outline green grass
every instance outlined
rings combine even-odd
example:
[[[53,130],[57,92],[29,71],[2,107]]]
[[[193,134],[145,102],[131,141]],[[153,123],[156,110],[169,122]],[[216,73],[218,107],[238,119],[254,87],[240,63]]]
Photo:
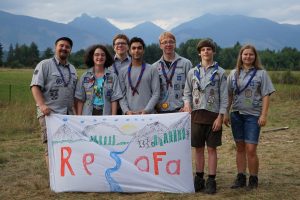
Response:
[[[268,121],[268,125],[261,130],[288,126],[289,130],[261,133],[260,142],[258,148],[258,152],[260,160],[259,183],[258,190],[248,192],[245,190],[231,190],[230,186],[233,182],[236,173],[235,160],[235,147],[229,127],[224,129],[223,139],[223,144],[218,151],[218,165],[217,176],[218,190],[217,194],[212,196],[200,193],[194,194],[139,193],[135,194],[103,193],[54,193],[49,190],[49,179],[44,159],[44,148],[41,142],[38,123],[35,116],[35,106],[33,100],[26,99],[26,95],[31,96],[29,88],[29,84],[31,79],[32,70],[0,70],[0,91],[4,82],[15,83],[26,85],[26,89],[20,91],[19,97],[13,102],[4,101],[0,94],[0,199],[60,199],[64,200],[71,199],[146,199],[150,200],[161,199],[185,199],[189,200],[206,199],[298,199],[300,195],[300,179],[299,168],[300,164],[299,151],[300,141],[299,137],[300,127],[300,112],[298,108],[300,107],[300,85],[287,85],[275,84],[276,93],[271,96],[271,100]]]

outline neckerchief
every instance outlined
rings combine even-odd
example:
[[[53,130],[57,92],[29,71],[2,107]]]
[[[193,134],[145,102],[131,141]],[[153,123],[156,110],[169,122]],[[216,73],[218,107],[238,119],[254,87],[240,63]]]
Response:
[[[69,79],[67,83],[65,79],[65,78],[60,68],[59,67],[60,64],[58,63],[57,62],[55,58],[53,58],[54,64],[55,62],[56,67],[59,72],[61,78],[64,84],[64,87],[67,87],[69,84],[71,80],[71,71],[68,63],[67,65],[66,63],[65,67],[67,67],[69,75]]]
[[[175,73],[175,70],[177,66],[177,63],[179,59],[177,59],[171,66],[172,70],[171,73],[170,78],[168,78],[165,68],[164,64],[161,60],[160,63],[162,68],[163,76],[165,77],[167,85],[167,91],[170,85],[170,87],[173,87],[172,83],[172,79]]]
[[[257,69],[254,69],[254,70],[245,86],[240,90],[239,86],[238,85],[238,81],[239,77],[238,76],[236,72],[236,79],[235,83],[236,91],[238,95],[244,91],[249,85],[253,79],[257,71]]]
[[[200,85],[201,81],[200,83],[201,80],[200,71],[201,64],[198,64],[196,67],[195,71],[194,69],[194,74],[198,81],[197,84],[199,92],[200,91],[202,90],[202,89]],[[211,74],[212,74],[209,80],[210,81],[209,83],[213,82],[216,74],[217,74],[218,67],[218,63],[215,63],[214,66],[214,68]]]
[[[130,87],[132,91],[132,96],[136,95],[135,94],[135,93],[139,94],[137,89],[139,85],[142,78],[143,74],[145,70],[146,64],[144,63],[142,64],[142,68],[138,78],[137,82],[135,86],[133,86],[131,78],[131,74],[132,62],[128,67],[128,80]]]
[[[113,63],[113,67],[115,72],[118,77],[119,73],[116,67],[115,63]]]

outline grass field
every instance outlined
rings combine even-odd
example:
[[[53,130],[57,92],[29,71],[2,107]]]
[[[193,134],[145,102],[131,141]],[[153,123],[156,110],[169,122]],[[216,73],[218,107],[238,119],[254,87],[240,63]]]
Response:
[[[262,129],[263,131],[268,129],[289,126],[288,130],[273,132],[262,132],[258,149],[260,161],[259,182],[259,188],[253,191],[239,190],[235,190],[229,189],[232,183],[236,174],[235,163],[235,146],[229,129],[225,128],[223,136],[223,145],[219,148],[218,155],[218,170],[217,174],[218,192],[212,196],[200,193],[194,194],[139,193],[135,194],[103,193],[54,193],[49,190],[48,174],[43,156],[43,147],[40,141],[39,128],[35,115],[35,107],[30,93],[29,86],[33,70],[0,70],[0,199],[94,199],[126,199],[130,200],[137,199],[188,199],[192,200],[199,199],[300,199],[300,158],[299,154],[300,148],[300,141],[299,137],[300,127],[300,85],[288,85],[276,84],[276,93],[271,96],[271,105],[269,113],[269,120],[267,126]],[[19,89],[13,93],[11,102],[9,103],[6,96],[6,92],[2,92],[5,85],[14,84],[16,88],[21,84],[24,88]],[[297,78],[299,73],[296,73]]]

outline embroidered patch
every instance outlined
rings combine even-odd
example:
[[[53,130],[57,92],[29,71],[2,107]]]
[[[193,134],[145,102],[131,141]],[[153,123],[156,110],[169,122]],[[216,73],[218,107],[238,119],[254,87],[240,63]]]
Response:
[[[34,73],[34,75],[38,74],[39,70],[35,70]]]
[[[83,82],[84,83],[89,83],[90,79],[89,77],[84,77]]]
[[[59,85],[61,85],[63,82],[61,78],[57,78],[56,80],[56,84]]]
[[[174,90],[180,90],[180,84],[174,84]]]
[[[246,89],[245,92],[245,96],[246,98],[250,98],[252,95],[252,90],[250,89]]]
[[[59,90],[60,89],[56,88],[54,89],[50,89],[49,93],[50,93],[51,100],[57,100],[59,96],[58,94]]]

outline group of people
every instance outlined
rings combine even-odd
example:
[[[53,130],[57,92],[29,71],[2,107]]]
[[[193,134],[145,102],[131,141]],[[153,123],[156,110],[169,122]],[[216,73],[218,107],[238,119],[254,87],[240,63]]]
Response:
[[[54,57],[42,61],[36,66],[30,87],[37,106],[37,114],[42,130],[43,143],[47,143],[45,116],[51,113],[86,115],[135,115],[161,113],[187,112],[191,113],[191,144],[195,149],[195,157],[196,169],[194,181],[195,192],[201,191],[211,194],[216,193],[217,147],[222,145],[222,123],[231,127],[236,146],[236,152],[237,176],[231,188],[244,188],[253,189],[258,187],[258,173],[259,163],[256,151],[260,133],[260,128],[266,124],[269,105],[271,95],[275,90],[267,73],[262,67],[255,47],[251,45],[245,45],[240,50],[235,69],[231,71],[228,78],[225,71],[213,58],[216,51],[216,44],[210,39],[200,40],[197,46],[200,63],[193,68],[190,61],[176,53],[176,37],[170,32],[163,32],[159,38],[159,44],[162,51],[162,56],[158,61],[151,65],[144,61],[145,43],[140,37],[134,37],[129,40],[127,36],[123,34],[116,35],[113,40],[114,57],[112,57],[106,47],[99,44],[91,46],[86,52],[84,60],[88,68],[78,81],[75,67],[67,61],[74,43],[67,37],[58,38],[55,43],[55,53]],[[205,145],[207,146],[208,158],[208,175],[206,182],[204,177],[205,155]],[[248,166],[250,177],[247,185],[246,171]],[[47,146],[45,154],[48,163]]]

